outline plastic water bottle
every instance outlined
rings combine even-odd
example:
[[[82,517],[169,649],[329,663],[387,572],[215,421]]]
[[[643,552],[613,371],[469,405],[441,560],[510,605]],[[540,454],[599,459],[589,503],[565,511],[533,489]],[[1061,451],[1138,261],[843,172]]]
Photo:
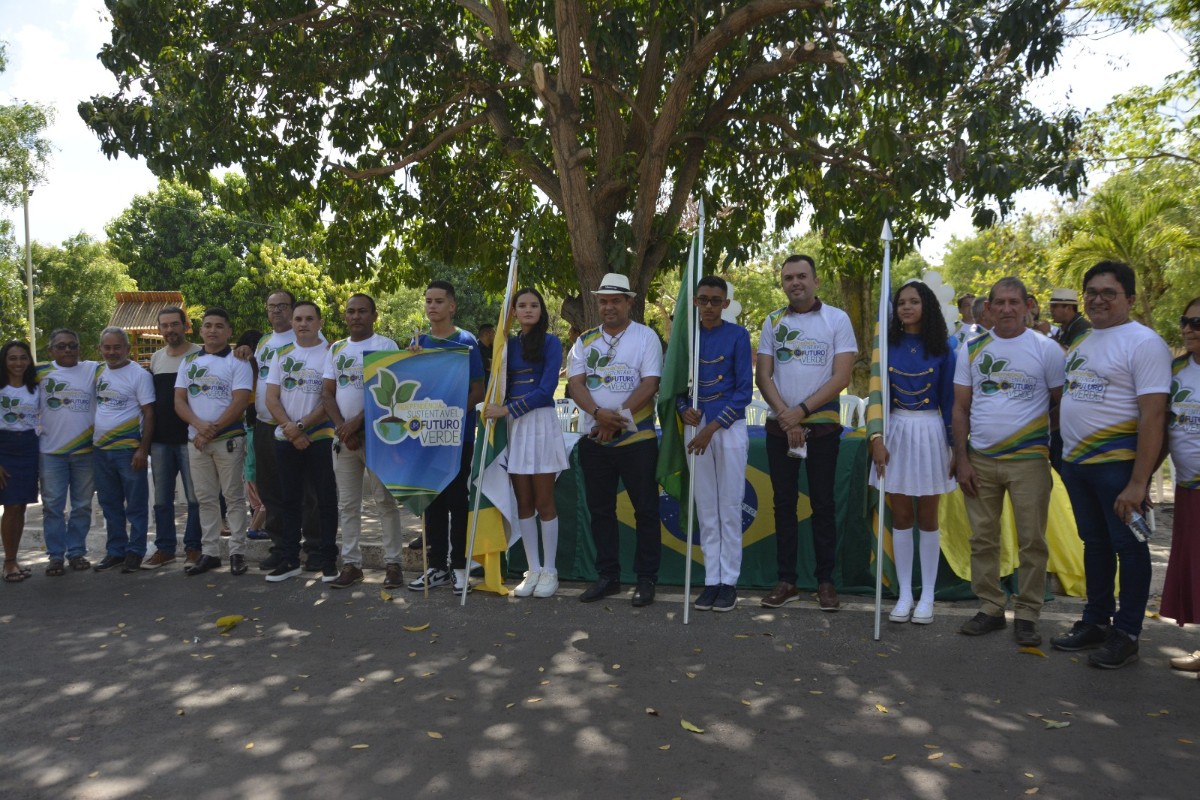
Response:
[[[1128,526],[1136,539],[1140,542],[1145,542],[1153,536],[1153,531],[1148,522],[1142,514],[1134,510],[1131,514]]]

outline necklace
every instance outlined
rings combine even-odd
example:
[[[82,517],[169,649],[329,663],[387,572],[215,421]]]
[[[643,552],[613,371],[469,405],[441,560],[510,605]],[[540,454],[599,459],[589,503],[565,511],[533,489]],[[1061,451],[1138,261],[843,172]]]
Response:
[[[615,356],[617,347],[621,339],[629,329],[629,325],[627,327],[610,339],[601,327],[600,331],[602,340],[607,347],[606,357],[611,362]]]

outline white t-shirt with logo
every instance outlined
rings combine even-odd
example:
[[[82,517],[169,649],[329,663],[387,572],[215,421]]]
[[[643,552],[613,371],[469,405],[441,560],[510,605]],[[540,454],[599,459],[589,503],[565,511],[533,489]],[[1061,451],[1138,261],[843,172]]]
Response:
[[[662,377],[662,345],[656,334],[648,327],[636,322],[631,322],[623,332],[614,337],[597,328],[587,331],[577,339],[571,350],[568,378],[584,374],[586,385],[599,408],[614,409],[621,408],[645,377]],[[648,402],[633,417],[637,432],[625,430],[609,442],[607,446],[620,446],[654,437],[654,402]],[[590,433],[595,425],[594,418],[581,408],[580,431]]]
[[[290,346],[280,348],[275,354],[270,364],[266,384],[280,386],[280,401],[290,420],[298,421],[318,407],[322,401],[323,382],[328,360],[329,349],[325,343],[321,342],[311,347]],[[327,420],[308,432],[310,439],[332,438],[332,424]],[[275,436],[277,440],[286,441],[281,425],[276,427]],[[266,395],[264,386],[261,394]]]
[[[155,398],[153,382],[149,372],[132,361],[114,370],[104,364],[97,379],[93,441],[96,449],[107,450],[134,449],[141,444],[143,416],[142,405],[153,405]]]
[[[1169,447],[1177,484],[1189,489],[1200,489],[1200,366],[1191,355],[1184,355],[1174,361],[1169,410]]]
[[[101,366],[97,361],[80,361],[75,367],[63,368],[55,362],[37,367],[41,390],[41,415],[42,433],[39,444],[41,454],[68,455],[91,452],[96,378]]]
[[[834,357],[843,353],[857,353],[858,349],[851,321],[844,311],[823,303],[802,315],[786,307],[770,313],[764,322],[759,342],[758,354],[774,357],[775,362],[772,380],[788,407],[796,407],[810,397],[832,378]],[[811,415],[804,420],[811,423],[836,423],[840,421],[839,399],[835,398],[820,408],[810,408]]]
[[[954,384],[972,388],[969,441],[971,449],[989,457],[1005,460],[1049,458],[1049,420],[1050,390],[1063,386],[1065,357],[1061,348],[1051,340],[1027,328],[1017,337],[1005,339],[991,331],[970,339],[960,347],[956,361]]]
[[[220,353],[212,354],[203,350],[187,355],[180,365],[175,384],[176,389],[184,389],[188,395],[188,402],[193,415],[206,422],[215,422],[224,414],[232,402],[234,392],[241,390],[251,391],[253,387],[253,372],[249,363],[235,357],[228,347]],[[239,418],[217,433],[216,439],[220,440],[245,435],[243,420]],[[194,426],[188,425],[188,441],[194,439],[196,432]]]
[[[16,387],[5,384],[0,390],[0,431],[19,432],[38,429],[40,424],[40,388],[36,385],[31,393],[24,385]]]
[[[1135,460],[1137,446],[1137,429],[1140,416],[1137,400],[1141,395],[1169,392],[1171,383],[1171,354],[1165,342],[1153,330],[1132,321],[1112,328],[1093,329],[1080,338],[1067,354],[1066,379],[1060,416],[1060,426],[1064,443],[1063,460],[1078,464],[1092,464]]]
[[[365,352],[369,352],[398,349],[396,343],[389,338],[376,333],[369,338],[356,342],[348,338],[336,342],[330,347],[324,379],[335,381],[335,396],[338,408],[344,419],[350,419],[363,412],[365,403],[363,377],[363,364]]]
[[[266,383],[269,371],[270,365],[278,350],[286,346],[295,344],[295,332],[290,329],[281,333],[274,332],[261,338],[255,353],[255,359],[257,363],[257,384],[255,396],[255,408],[257,421],[272,424],[276,423],[266,405]]]

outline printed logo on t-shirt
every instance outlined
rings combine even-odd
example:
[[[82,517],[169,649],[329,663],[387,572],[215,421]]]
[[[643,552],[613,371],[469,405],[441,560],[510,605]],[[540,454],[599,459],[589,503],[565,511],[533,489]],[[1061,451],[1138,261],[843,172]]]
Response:
[[[10,424],[22,421],[33,414],[27,414],[21,409],[22,403],[21,399],[16,397],[0,396],[0,414],[5,422]]]
[[[1200,397],[1196,397],[1192,390],[1184,387],[1179,380],[1172,380],[1170,395],[1170,409],[1169,420],[1170,428],[1190,433],[1200,433]]]
[[[335,361],[335,370],[337,374],[337,385],[341,388],[363,389],[363,368],[355,355],[338,354]]]
[[[1093,371],[1084,368],[1088,359],[1076,351],[1071,353],[1066,365],[1066,379],[1064,389],[1071,398],[1077,401],[1098,403],[1103,401],[1107,385],[1107,380]]]
[[[1010,399],[1018,400],[1032,398],[1037,387],[1037,379],[1021,371],[1007,369],[1009,363],[1007,359],[995,359],[991,354],[985,353],[976,365],[983,380],[979,389],[984,395],[1004,394]]]
[[[786,325],[781,323],[775,331],[776,349],[775,355],[778,362],[783,363],[794,361],[807,366],[822,366],[828,363],[831,347],[830,343],[817,340],[811,337],[806,337],[802,329],[789,329]]]
[[[128,407],[130,398],[113,391],[110,383],[102,378],[97,382],[97,395],[96,400],[98,408],[102,406],[107,409],[114,410],[121,410]]]
[[[615,362],[615,352],[604,356],[598,348],[590,347],[587,353],[585,362],[589,371],[585,381],[589,390],[601,388],[617,393],[632,393],[642,381],[639,370],[626,364]]]
[[[70,388],[66,382],[56,381],[48,375],[43,382],[43,388],[46,394],[46,404],[49,409],[60,410],[91,414],[91,400],[90,393]]]
[[[231,393],[228,386],[217,377],[211,374],[209,369],[193,362],[189,367],[186,375],[188,382],[187,391],[190,397],[198,397],[202,395],[209,400],[219,403],[230,399]]]
[[[258,371],[258,376],[260,380],[265,381],[268,375],[270,363],[278,351],[278,348],[274,348],[264,345],[258,357],[259,368]]]
[[[280,370],[282,374],[281,387],[283,391],[297,391],[307,394],[320,393],[322,389],[322,373],[308,367],[304,361],[287,356],[280,365]]]

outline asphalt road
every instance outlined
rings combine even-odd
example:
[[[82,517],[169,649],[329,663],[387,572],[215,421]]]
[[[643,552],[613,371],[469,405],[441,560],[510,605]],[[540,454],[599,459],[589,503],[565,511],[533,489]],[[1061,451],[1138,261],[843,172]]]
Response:
[[[33,579],[0,588],[0,798],[322,798],[710,798],[1180,798],[1193,796],[1200,769],[1200,680],[1167,668],[1168,658],[1200,647],[1196,631],[1149,618],[1138,664],[1113,672],[1090,669],[1082,658],[1044,648],[1045,657],[1017,652],[1011,629],[975,639],[955,633],[973,605],[941,603],[933,626],[884,625],[882,641],[873,641],[871,605],[856,597],[838,614],[821,613],[811,599],[775,612],[757,607],[758,592],[730,615],[696,611],[685,628],[679,591],[666,586],[649,609],[632,609],[626,596],[587,606],[577,603],[578,585],[549,600],[503,599],[477,592],[463,610],[446,588],[426,598],[401,590],[385,601],[377,582],[338,592],[306,579],[268,585],[257,573],[186,578],[175,568],[132,574],[72,573],[54,580],[41,575],[45,558],[30,550]],[[1078,614],[1079,600],[1057,599],[1044,609],[1044,633],[1065,629]],[[222,636],[214,621],[230,613],[247,618]]]

